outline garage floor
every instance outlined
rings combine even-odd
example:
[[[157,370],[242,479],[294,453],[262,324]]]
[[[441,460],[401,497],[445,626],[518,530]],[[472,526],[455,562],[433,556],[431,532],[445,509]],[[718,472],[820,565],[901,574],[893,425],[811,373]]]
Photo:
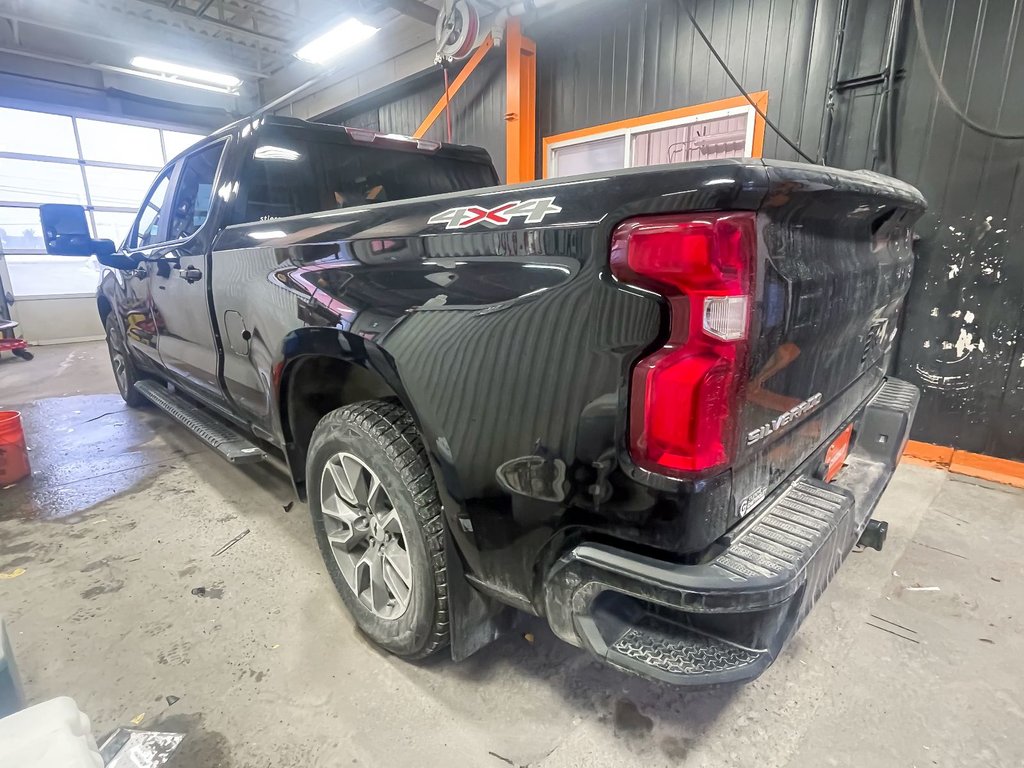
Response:
[[[293,501],[287,479],[271,467],[237,468],[225,464],[156,410],[128,411],[116,393],[103,344],[40,348],[35,361],[0,360],[0,405],[24,410],[35,477],[0,494],[0,610],[7,615],[27,694],[32,702],[67,693],[92,717],[97,735],[141,717],[141,725],[188,733],[177,768],[231,766],[602,766],[1019,766],[1024,763],[1024,557],[1024,492],[966,481],[930,468],[903,466],[882,500],[877,516],[892,523],[885,552],[852,555],[779,662],[752,686],[687,693],[616,673],[556,639],[537,618],[459,666],[444,659],[416,666],[375,652],[355,631],[323,572],[305,507]],[[250,533],[218,557],[212,554],[247,529]]]

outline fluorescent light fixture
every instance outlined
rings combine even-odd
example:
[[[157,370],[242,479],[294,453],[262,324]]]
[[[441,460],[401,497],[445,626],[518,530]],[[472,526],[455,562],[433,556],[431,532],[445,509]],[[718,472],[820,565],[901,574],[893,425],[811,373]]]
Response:
[[[313,64],[324,64],[347,50],[351,49],[366,41],[378,32],[379,28],[368,25],[355,18],[349,18],[300,48],[294,55],[299,59]]]
[[[164,79],[184,85],[205,86],[218,86],[225,89],[233,89],[239,87],[242,81],[234,76],[210,71],[142,56],[136,56],[131,61],[131,66],[137,69],[155,73]]]

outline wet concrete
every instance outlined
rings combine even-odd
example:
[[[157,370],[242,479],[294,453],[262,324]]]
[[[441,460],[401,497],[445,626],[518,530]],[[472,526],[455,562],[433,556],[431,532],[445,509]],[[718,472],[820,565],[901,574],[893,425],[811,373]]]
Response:
[[[0,517],[11,516],[33,519],[59,520],[84,512],[97,504],[113,499],[132,488],[140,490],[149,479],[172,466],[175,462],[203,449],[184,431],[170,424],[155,410],[132,412],[118,394],[95,394],[41,399],[26,404],[12,403],[11,408],[20,411],[30,450],[31,479],[10,489]]]
[[[323,572],[305,507],[294,503],[287,479],[271,467],[236,468],[222,462],[156,411],[125,409],[114,392],[102,345],[81,345],[48,353],[31,381],[10,379],[0,363],[0,404],[23,404],[34,464],[32,481],[0,493],[0,595],[30,699],[69,694],[91,715],[98,735],[142,715],[141,725],[188,733],[176,768],[292,766],[630,766],[1019,766],[1024,764],[1024,706],[1019,661],[1024,655],[1024,493],[1000,487],[966,483],[931,468],[902,467],[882,501],[878,515],[892,523],[885,552],[853,554],[780,661],[754,685],[688,693],[620,675],[554,638],[539,619],[524,620],[521,630],[458,665],[442,659],[414,666],[379,653],[358,636]],[[252,532],[216,559],[211,555],[247,528]],[[71,357],[79,377],[58,368]]]

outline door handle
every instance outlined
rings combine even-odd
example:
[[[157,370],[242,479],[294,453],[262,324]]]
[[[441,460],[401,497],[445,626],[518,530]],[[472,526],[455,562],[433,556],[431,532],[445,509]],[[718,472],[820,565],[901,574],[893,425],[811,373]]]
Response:
[[[203,273],[197,268],[192,266],[185,268],[176,270],[179,277],[191,284],[199,280],[203,277]]]

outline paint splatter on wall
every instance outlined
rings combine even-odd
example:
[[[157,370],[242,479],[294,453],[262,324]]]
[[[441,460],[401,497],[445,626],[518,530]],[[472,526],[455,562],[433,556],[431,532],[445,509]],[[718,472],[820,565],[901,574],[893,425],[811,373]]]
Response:
[[[1024,223],[987,215],[953,221],[919,224],[915,278],[904,321],[897,373],[921,387],[923,396],[914,436],[918,439],[984,452],[1001,453],[993,449],[992,434],[997,433],[998,445],[1017,443],[1024,459],[1024,437],[1014,442],[1012,433],[1017,418],[1000,418],[1001,412],[1024,400],[1024,377],[1017,372],[1024,366],[1024,257],[1017,244],[1024,243]]]

